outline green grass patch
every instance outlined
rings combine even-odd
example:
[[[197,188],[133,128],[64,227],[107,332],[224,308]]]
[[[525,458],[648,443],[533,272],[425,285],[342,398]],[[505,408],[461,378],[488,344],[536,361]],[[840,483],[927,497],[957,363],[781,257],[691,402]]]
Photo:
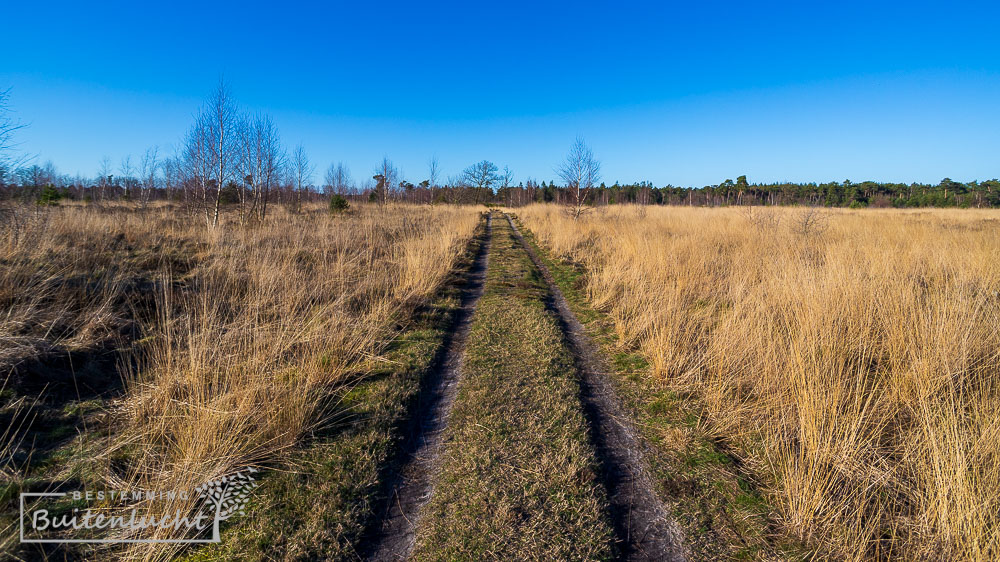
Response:
[[[435,484],[434,494],[423,515],[414,560],[602,560],[612,558],[613,535],[604,489],[597,477],[597,461],[588,439],[586,421],[580,408],[577,375],[556,319],[545,307],[546,286],[524,250],[517,245],[505,220],[495,220],[493,245],[484,296],[480,301],[467,344],[463,376],[450,419],[441,472]]]

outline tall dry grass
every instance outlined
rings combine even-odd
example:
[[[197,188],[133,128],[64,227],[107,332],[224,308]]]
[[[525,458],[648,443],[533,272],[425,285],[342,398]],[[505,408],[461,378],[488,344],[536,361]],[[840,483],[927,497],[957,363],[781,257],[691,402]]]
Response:
[[[169,256],[153,256],[152,252],[164,245],[167,235],[154,229],[142,216],[117,209],[79,211],[74,209],[11,206],[0,208],[0,372],[6,373],[19,364],[50,354],[82,351],[103,345],[110,345],[132,321],[128,303],[122,302],[143,278],[143,272]],[[143,238],[147,251],[130,247],[131,238]]]
[[[335,389],[353,374],[362,375],[378,364],[380,354],[416,308],[437,289],[473,235],[481,216],[471,207],[362,206],[332,217],[317,206],[297,215],[277,208],[267,223],[242,228],[232,219],[216,230],[204,226],[204,220],[166,205],[151,208],[70,206],[52,209],[15,210],[24,219],[4,231],[0,290],[5,316],[0,323],[0,341],[18,346],[10,355],[41,354],[58,342],[71,349],[99,344],[100,326],[122,324],[108,320],[117,315],[140,319],[135,366],[127,370],[123,397],[113,403],[118,419],[108,452],[108,487],[182,491],[240,468],[274,463],[322,418]],[[127,280],[141,278],[140,290],[125,290]],[[133,315],[128,309],[141,301],[145,310]]]
[[[815,215],[804,209],[739,210],[735,209],[613,207],[594,211],[577,222],[550,205],[516,210],[523,221],[555,254],[580,262],[587,267],[586,293],[594,305],[612,315],[621,346],[640,348],[649,359],[655,376],[680,389],[697,392],[712,430],[733,445],[766,481],[777,516],[788,531],[834,557],[851,560],[896,558],[913,559],[996,560],[1000,555],[1000,231],[1000,213],[979,210],[881,211],[833,211]]]

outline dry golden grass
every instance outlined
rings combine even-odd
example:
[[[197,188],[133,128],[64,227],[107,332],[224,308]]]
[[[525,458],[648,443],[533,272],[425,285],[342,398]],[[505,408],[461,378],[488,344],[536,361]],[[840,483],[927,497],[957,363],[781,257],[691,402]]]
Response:
[[[138,366],[127,372],[124,396],[113,404],[117,421],[109,450],[109,488],[134,487],[152,490],[184,490],[248,465],[275,463],[323,414],[335,389],[353,374],[363,374],[375,367],[387,343],[408,320],[411,311],[435,291],[470,239],[481,216],[471,207],[364,206],[333,217],[317,206],[300,215],[277,209],[266,224],[240,228],[232,219],[216,229],[206,227],[202,218],[165,205],[149,208],[72,206],[50,209],[15,209],[19,221],[3,230],[0,245],[4,260],[0,276],[0,303],[6,316],[0,319],[0,336],[9,365],[57,346],[73,351],[102,343],[121,323],[114,315],[141,318]],[[147,277],[139,293],[125,291],[129,279]],[[145,293],[147,310],[127,314]]]
[[[613,207],[595,210],[576,222],[553,206],[534,206],[516,210],[522,221],[555,253],[587,266],[587,294],[594,305],[613,316],[621,346],[641,349],[653,366],[654,375],[700,396],[711,429],[738,449],[754,469],[766,478],[777,517],[788,531],[828,554],[843,559],[885,558],[991,560],[1000,557],[1000,299],[1000,216],[994,211],[964,210],[898,211],[829,211],[817,216],[804,209],[734,209]]]
[[[84,350],[109,342],[130,321],[125,317],[129,311],[121,300],[140,277],[152,253],[164,244],[166,233],[158,232],[141,216],[119,208],[102,211],[18,206],[0,209],[0,371],[6,373],[17,364],[53,352],[61,353]],[[127,237],[141,237],[149,248],[146,254],[125,249],[132,242]],[[153,267],[162,257],[152,255]]]

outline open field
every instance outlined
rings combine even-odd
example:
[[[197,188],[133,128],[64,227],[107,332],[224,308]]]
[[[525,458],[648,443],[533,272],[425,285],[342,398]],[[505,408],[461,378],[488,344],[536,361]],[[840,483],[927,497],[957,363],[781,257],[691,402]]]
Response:
[[[781,527],[813,547],[844,559],[994,559],[1000,550],[997,515],[1000,504],[1000,441],[998,433],[1000,350],[1000,216],[990,211],[816,211],[805,209],[736,209],[608,207],[585,214],[578,222],[552,206],[532,206],[515,212],[552,252],[585,268],[583,289],[590,303],[613,318],[619,349],[637,349],[652,366],[652,375],[675,391],[692,395],[703,412],[702,424],[761,477]]]
[[[780,4],[739,2],[501,3],[330,2],[261,4],[56,2],[6,2],[0,75],[0,562],[564,562],[994,562],[1000,559],[1000,63],[996,37],[1000,2],[950,2],[928,11],[897,1]]]
[[[147,208],[113,205],[101,207],[11,208],[3,225],[0,288],[4,372],[3,499],[15,506],[19,491],[49,491],[74,482],[111,488],[182,489],[246,466],[278,466],[303,435],[336,410],[337,398],[353,378],[380,369],[380,356],[413,312],[437,290],[470,239],[479,219],[478,211],[458,206],[414,212],[404,207],[366,207],[333,217],[314,207],[301,214],[283,213],[263,226],[208,228],[202,218],[163,205]],[[5,507],[5,550],[14,548],[9,518]]]
[[[339,213],[309,204],[300,213],[277,205],[266,222],[242,221],[226,207],[218,227],[174,204],[9,206],[0,233],[0,360],[2,367],[3,553],[17,559],[60,558],[421,560],[990,559],[996,554],[1000,475],[996,377],[1000,363],[1000,215],[981,210],[839,211],[793,208],[597,207],[574,219],[564,206],[536,205],[483,215],[483,207],[356,204]],[[199,547],[92,546],[36,548],[16,540],[19,493],[78,489],[183,490],[249,467],[260,470],[244,514],[221,523],[221,543]],[[194,498],[167,502],[184,513],[202,509]]]

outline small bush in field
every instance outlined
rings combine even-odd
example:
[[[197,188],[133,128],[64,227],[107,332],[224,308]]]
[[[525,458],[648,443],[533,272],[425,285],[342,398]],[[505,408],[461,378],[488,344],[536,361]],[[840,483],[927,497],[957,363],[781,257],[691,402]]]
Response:
[[[331,214],[335,214],[340,213],[346,211],[349,207],[349,202],[342,196],[338,194],[334,194],[331,198],[329,202],[329,210]]]

